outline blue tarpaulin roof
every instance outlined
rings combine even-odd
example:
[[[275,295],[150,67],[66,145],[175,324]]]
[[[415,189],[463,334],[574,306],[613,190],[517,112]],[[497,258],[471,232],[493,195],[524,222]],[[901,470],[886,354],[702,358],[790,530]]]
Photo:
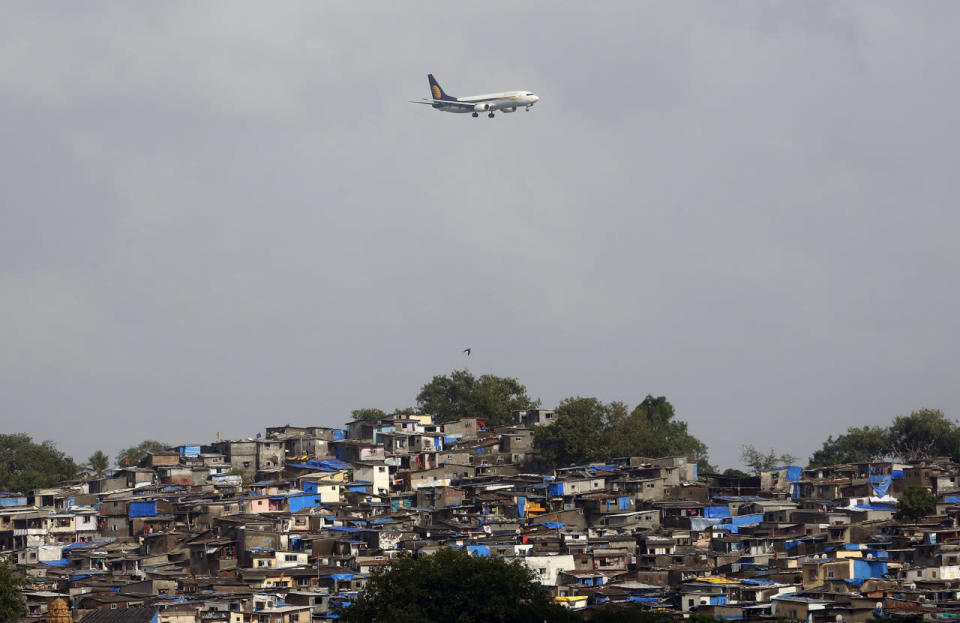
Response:
[[[321,471],[336,471],[352,469],[350,464],[338,459],[332,458],[317,460],[311,460],[300,463],[296,463],[292,465],[293,467],[311,469],[315,469]]]
[[[556,529],[561,529],[565,526],[563,522],[544,522],[540,524],[549,528]]]
[[[489,557],[491,554],[489,547],[485,545],[467,545],[467,551],[472,555],[480,557]]]

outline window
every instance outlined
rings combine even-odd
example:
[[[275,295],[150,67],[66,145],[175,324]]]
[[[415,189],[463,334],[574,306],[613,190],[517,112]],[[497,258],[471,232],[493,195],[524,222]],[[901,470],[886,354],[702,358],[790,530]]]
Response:
[[[293,562],[297,561],[297,555],[295,554],[286,554],[285,557],[285,561],[288,562]]]

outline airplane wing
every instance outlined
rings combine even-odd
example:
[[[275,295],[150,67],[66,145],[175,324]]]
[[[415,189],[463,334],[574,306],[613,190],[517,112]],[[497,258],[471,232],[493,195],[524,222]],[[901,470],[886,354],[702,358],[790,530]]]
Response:
[[[420,100],[410,100],[410,103],[427,104],[431,105],[436,104],[459,106],[471,108],[474,108],[476,103],[462,102],[450,100],[431,99],[425,98]]]

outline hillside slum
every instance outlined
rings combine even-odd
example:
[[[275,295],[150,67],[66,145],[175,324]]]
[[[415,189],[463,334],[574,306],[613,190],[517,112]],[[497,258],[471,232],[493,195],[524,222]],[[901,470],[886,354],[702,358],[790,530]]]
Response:
[[[632,603],[681,616],[694,612],[732,620],[864,621],[875,616],[917,613],[932,621],[960,616],[960,498],[956,464],[935,457],[909,463],[857,463],[818,468],[777,467],[748,478],[698,473],[697,465],[682,457],[620,457],[601,464],[569,466],[546,474],[532,472],[534,427],[552,425],[554,411],[538,409],[516,413],[516,425],[489,429],[476,418],[436,424],[426,415],[411,415],[349,422],[345,428],[275,426],[252,438],[171,447],[130,466],[26,494],[0,494],[0,549],[28,572],[27,621],[116,621],[116,610],[138,609],[134,617],[157,623],[304,623],[335,620],[338,606],[351,603],[372,572],[403,553],[424,557],[442,547],[464,548],[472,555],[521,560],[564,607],[580,610],[611,603]],[[914,524],[894,520],[897,498],[908,485],[922,485],[937,495],[936,513]]]

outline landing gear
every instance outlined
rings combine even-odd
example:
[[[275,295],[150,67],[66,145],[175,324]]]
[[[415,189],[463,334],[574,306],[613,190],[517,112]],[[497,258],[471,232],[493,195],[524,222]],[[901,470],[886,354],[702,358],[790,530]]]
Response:
[[[473,112],[472,115],[472,117],[476,118],[478,117],[478,113],[477,112]]]
[[[494,114],[495,113],[491,112],[487,114],[489,118],[494,118]]]

